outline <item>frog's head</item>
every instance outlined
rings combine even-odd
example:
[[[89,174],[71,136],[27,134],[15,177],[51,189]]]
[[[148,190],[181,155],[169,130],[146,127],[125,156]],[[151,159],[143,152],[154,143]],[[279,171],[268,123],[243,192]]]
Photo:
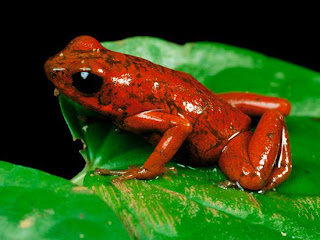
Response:
[[[87,107],[96,109],[100,108],[98,97],[101,94],[106,77],[107,79],[103,55],[110,51],[106,49],[94,38],[87,36],[79,36],[71,41],[64,50],[49,58],[44,65],[44,69],[49,80],[53,82],[58,91],[75,101]]]

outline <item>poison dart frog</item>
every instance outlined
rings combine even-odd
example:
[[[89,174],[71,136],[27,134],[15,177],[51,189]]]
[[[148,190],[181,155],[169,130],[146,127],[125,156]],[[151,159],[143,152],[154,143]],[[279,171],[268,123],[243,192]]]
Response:
[[[105,48],[95,39],[89,36],[79,36],[72,40],[65,49],[47,60],[44,67],[47,77],[61,93],[85,107],[93,110],[113,120],[114,124],[120,129],[132,132],[143,137],[156,147],[153,152],[141,167],[136,167],[125,170],[94,169],[96,174],[118,175],[118,180],[137,179],[153,179],[167,171],[166,165],[172,158],[185,165],[198,166],[209,166],[217,163],[229,180],[238,184],[245,189],[254,190],[267,190],[275,187],[284,181],[290,175],[292,168],[291,154],[288,133],[284,118],[290,113],[291,105],[287,99],[265,96],[253,93],[232,92],[215,94],[189,74],[164,67],[141,58],[112,51]],[[250,116],[258,116],[260,119],[254,132],[250,126],[251,120]]]

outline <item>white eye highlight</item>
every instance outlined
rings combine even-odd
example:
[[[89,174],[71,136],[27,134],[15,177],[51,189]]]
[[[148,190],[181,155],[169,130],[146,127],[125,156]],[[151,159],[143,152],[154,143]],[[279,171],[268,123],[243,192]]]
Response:
[[[85,79],[88,77],[89,73],[90,72],[82,72],[80,73],[82,78]]]

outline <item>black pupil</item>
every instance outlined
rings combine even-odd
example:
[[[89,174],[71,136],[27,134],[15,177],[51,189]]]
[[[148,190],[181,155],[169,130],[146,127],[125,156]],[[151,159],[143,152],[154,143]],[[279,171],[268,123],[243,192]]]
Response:
[[[102,85],[102,81],[101,77],[89,72],[79,72],[72,75],[73,82],[73,86],[78,90],[83,93],[88,94],[92,94],[96,93],[100,90]]]

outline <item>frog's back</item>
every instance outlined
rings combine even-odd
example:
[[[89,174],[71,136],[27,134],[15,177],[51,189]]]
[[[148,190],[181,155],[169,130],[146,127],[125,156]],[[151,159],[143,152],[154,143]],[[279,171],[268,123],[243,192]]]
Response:
[[[188,164],[199,165],[209,165],[215,162],[218,158],[223,148],[227,143],[229,138],[244,130],[248,129],[251,120],[248,116],[224,101],[189,74],[160,66],[143,59],[130,56],[126,56],[129,58],[126,70],[132,78],[132,85],[128,97],[133,99],[136,112],[138,105],[141,105],[140,111],[145,111],[155,109],[160,109],[168,113],[182,116],[190,121],[193,126],[193,131],[177,153],[176,158],[184,162],[188,159]]]

